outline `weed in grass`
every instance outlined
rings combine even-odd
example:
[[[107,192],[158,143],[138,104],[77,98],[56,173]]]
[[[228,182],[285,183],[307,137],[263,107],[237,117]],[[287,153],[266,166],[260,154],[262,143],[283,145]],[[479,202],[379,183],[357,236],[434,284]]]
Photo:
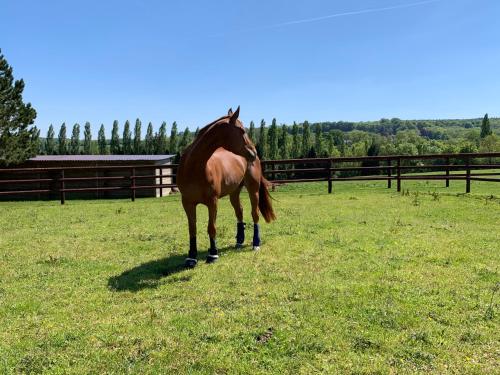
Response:
[[[434,201],[439,201],[440,199],[440,194],[436,192],[432,192],[431,195]]]
[[[421,202],[420,201],[419,197],[419,193],[418,191],[413,193],[413,198],[412,202],[413,206],[419,206]]]
[[[376,350],[380,348],[380,345],[372,340],[369,339],[365,337],[355,337],[352,344],[353,348],[357,351]]]
[[[264,333],[260,334],[256,337],[256,342],[260,344],[265,344],[272,338],[273,334],[273,328],[271,327],[269,327]]]
[[[500,282],[497,282],[492,289],[491,298],[488,306],[485,312],[484,317],[485,320],[491,320],[494,318],[495,314],[495,310],[494,299],[496,294],[500,288]]]

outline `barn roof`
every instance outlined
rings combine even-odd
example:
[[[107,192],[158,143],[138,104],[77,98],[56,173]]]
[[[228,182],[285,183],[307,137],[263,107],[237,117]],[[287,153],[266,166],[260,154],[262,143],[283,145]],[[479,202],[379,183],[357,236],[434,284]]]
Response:
[[[30,161],[41,162],[53,162],[62,161],[79,162],[95,162],[138,161],[149,161],[156,162],[166,160],[170,160],[176,156],[174,155],[39,155],[29,159]]]

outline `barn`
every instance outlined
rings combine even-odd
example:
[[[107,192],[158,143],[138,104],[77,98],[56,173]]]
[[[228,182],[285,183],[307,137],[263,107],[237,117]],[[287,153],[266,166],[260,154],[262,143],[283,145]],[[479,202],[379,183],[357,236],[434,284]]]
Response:
[[[172,165],[175,155],[40,155],[30,159],[21,166],[24,171],[0,171],[0,192],[4,192],[0,196],[2,200],[17,199],[59,199],[61,186],[69,191],[65,193],[65,198],[70,199],[127,198],[132,194],[131,185],[138,187],[135,191],[135,197],[160,197],[170,194],[171,187],[161,186],[174,183]],[[25,191],[25,194],[4,194],[8,191]],[[48,191],[33,194],[29,190]],[[1,183],[3,180],[17,181],[12,183]],[[43,180],[35,183],[27,180]],[[139,188],[145,185],[149,188]],[[134,179],[129,178],[133,175]]]

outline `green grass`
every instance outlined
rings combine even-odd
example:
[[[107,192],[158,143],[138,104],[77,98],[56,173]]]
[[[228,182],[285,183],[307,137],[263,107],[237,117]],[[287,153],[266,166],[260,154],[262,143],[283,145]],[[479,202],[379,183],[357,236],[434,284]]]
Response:
[[[500,184],[472,182],[472,194],[464,195],[464,183],[452,181],[449,189],[443,188],[444,182],[403,182],[404,195],[384,188],[385,182],[335,183],[333,195],[326,194],[326,183],[282,186],[273,193],[278,221],[270,225],[262,224],[263,245],[260,252],[232,250],[236,226],[229,200],[220,201],[218,231],[222,257],[214,266],[201,263],[194,271],[181,268],[187,249],[187,225],[178,196],[130,201],[68,201],[64,207],[57,202],[0,203],[0,373],[141,373],[231,374],[392,373],[499,373],[500,347],[499,334]],[[198,207],[199,247],[204,258],[208,245],[206,208]],[[249,221],[248,199],[244,197],[245,217]],[[248,225],[247,242],[252,233]]]

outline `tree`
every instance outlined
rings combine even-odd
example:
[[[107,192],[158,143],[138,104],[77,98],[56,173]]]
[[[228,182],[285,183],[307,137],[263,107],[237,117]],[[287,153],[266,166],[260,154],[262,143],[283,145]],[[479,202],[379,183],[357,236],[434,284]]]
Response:
[[[92,154],[91,145],[92,138],[91,131],[91,124],[88,122],[86,122],[84,128],[84,138],[83,153],[88,155]]]
[[[184,131],[181,139],[179,143],[178,150],[181,154],[189,144],[190,142],[190,133],[188,128],[186,127]]]
[[[278,138],[278,142],[279,156],[282,159],[287,159],[289,158],[288,147],[288,132],[287,127],[284,123],[281,127],[281,130]]]
[[[273,118],[272,123],[269,129],[268,134],[269,155],[269,159],[274,160],[278,159],[278,132],[276,120],[277,119]]]
[[[322,128],[321,124],[317,123],[315,126],[315,145],[314,145],[316,153],[318,156],[322,156],[323,154],[323,141]]]
[[[307,157],[309,154],[310,149],[311,145],[311,139],[310,126],[307,120],[303,123],[303,127],[302,148],[302,157]]]
[[[197,127],[194,134],[194,138],[196,138],[198,136],[200,128],[199,130],[199,127]]]
[[[104,155],[107,154],[107,147],[106,142],[104,125],[102,123],[101,125],[98,134],[98,150],[100,155]]]
[[[77,155],[79,154],[80,140],[79,141],[80,133],[80,127],[78,123],[75,123],[72,130],[72,134],[70,142],[70,153],[73,155]]]
[[[149,122],[145,138],[145,153],[149,155],[150,155],[154,154],[155,148],[155,143],[153,131],[153,126],[151,122]]]
[[[123,154],[127,155],[132,154],[132,140],[131,135],[130,124],[128,120],[125,122],[123,134],[122,141]]]
[[[56,150],[55,141],[54,139],[55,135],[53,126],[52,123],[49,127],[46,138],[45,145],[45,153],[48,155],[54,155]]]
[[[492,131],[490,126],[490,122],[487,114],[486,113],[482,121],[481,128],[481,132],[480,136],[481,138],[482,139],[490,135],[492,135]]]
[[[301,151],[300,145],[299,132],[299,128],[295,121],[292,127],[292,147],[291,154],[292,158],[299,158],[300,156],[300,149]]]
[[[170,138],[169,148],[169,152],[172,154],[176,154],[178,150],[178,136],[177,123],[174,121],[172,125],[171,133]]]
[[[40,153],[44,152],[43,151],[41,147],[40,135],[40,131],[35,125],[32,129],[32,144],[33,148],[37,154]]]
[[[266,124],[264,120],[265,119],[262,119],[260,124],[259,135],[259,139],[256,148],[258,155],[261,159],[265,159],[267,156],[267,144],[266,139],[267,141],[266,130]]]
[[[110,153],[114,155],[120,154],[120,148],[119,127],[118,122],[119,121],[115,120],[113,122],[111,139],[110,146]]]
[[[138,155],[142,153],[141,136],[141,127],[142,125],[140,119],[137,118],[135,124],[134,132],[133,151],[134,154]]]
[[[34,123],[37,113],[30,103],[25,104],[22,99],[22,95],[24,88],[24,83],[23,79],[14,81],[13,71],[2,54],[0,49],[0,162],[7,165],[16,164],[23,162],[37,153],[39,145],[36,141],[36,137],[38,130],[30,126]]]
[[[60,129],[58,137],[58,152],[60,155],[64,155],[68,153],[67,148],[67,144],[66,127],[65,123],[63,123]]]
[[[256,139],[255,136],[255,125],[253,121],[251,121],[249,127],[248,135],[251,140],[255,143]]]
[[[168,152],[167,147],[167,127],[166,122],[162,122],[158,133],[156,137],[155,138],[155,150],[156,154],[165,154]]]

